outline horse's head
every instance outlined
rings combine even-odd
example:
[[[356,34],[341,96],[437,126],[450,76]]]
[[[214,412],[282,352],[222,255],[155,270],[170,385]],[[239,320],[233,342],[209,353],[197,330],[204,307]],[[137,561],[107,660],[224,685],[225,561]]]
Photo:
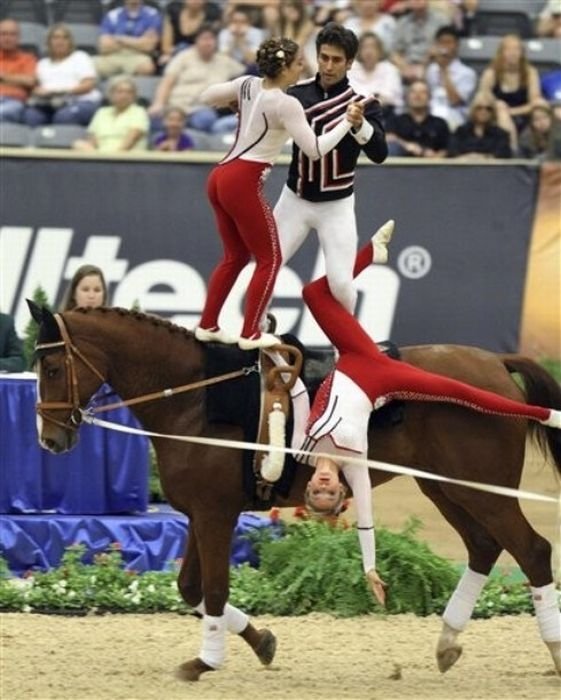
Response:
[[[39,325],[39,332],[35,349],[34,364],[37,374],[37,426],[40,445],[54,453],[62,453],[73,448],[78,438],[77,432],[82,418],[80,410],[104,381],[104,377],[89,361],[71,339],[62,315],[51,313],[46,307],[41,308],[28,299],[28,305],[34,319]]]

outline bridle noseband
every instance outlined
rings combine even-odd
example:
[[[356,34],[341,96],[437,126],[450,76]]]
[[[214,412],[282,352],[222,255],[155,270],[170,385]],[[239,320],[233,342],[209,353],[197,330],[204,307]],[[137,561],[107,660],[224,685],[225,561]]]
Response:
[[[47,353],[61,351],[65,352],[67,401],[38,401],[36,405],[36,411],[41,418],[66,430],[77,431],[82,421],[82,411],[79,400],[79,392],[75,358],[79,359],[104,384],[106,379],[72,342],[61,314],[53,314],[61,334],[62,340],[48,343],[40,343],[35,346],[35,351],[39,353],[43,352]],[[61,410],[70,410],[70,417],[65,423],[48,414],[49,411],[59,411]]]

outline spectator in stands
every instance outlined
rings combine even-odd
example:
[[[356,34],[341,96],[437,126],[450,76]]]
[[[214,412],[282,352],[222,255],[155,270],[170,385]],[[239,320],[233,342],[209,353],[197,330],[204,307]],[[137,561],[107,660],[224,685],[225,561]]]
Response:
[[[59,308],[60,312],[68,311],[73,309],[86,307],[91,308],[95,308],[108,305],[108,294],[107,287],[104,275],[101,269],[94,265],[88,264],[84,264],[76,270],[66,290]]]
[[[21,50],[19,46],[20,32],[18,23],[10,19],[0,20],[0,121],[21,122],[26,102],[35,83],[35,74],[37,59],[33,54]]]
[[[479,5],[479,0],[450,0],[453,4],[451,15],[451,19],[452,23],[456,28],[460,37],[465,37],[474,36],[477,32],[475,21]]]
[[[275,34],[282,37],[291,39],[297,43],[302,49],[304,61],[304,68],[301,75],[301,79],[315,75],[317,71],[317,64],[315,38],[317,31],[315,25],[310,16],[309,7],[304,0],[283,0],[280,7],[279,24]]]
[[[249,8],[241,5],[233,8],[225,27],[218,34],[218,49],[221,54],[228,56],[237,62],[244,65],[247,71],[253,73],[257,71],[255,63],[257,50],[264,38],[264,31],[251,25]]]
[[[519,145],[519,155],[524,158],[544,160],[547,157],[551,138],[554,127],[554,121],[553,108],[545,101],[534,106],[531,111],[528,125],[523,131],[520,136]]]
[[[201,27],[206,24],[212,25],[218,31],[222,24],[222,11],[216,2],[210,2],[206,0],[174,0],[166,8],[163,24],[163,28],[159,61],[159,65],[166,65],[172,57],[178,52],[193,45],[197,34]]]
[[[434,46],[431,51],[432,60],[427,69],[426,77],[431,93],[431,113],[446,120],[451,130],[466,121],[469,103],[477,85],[477,76],[475,71],[464,63],[458,58],[459,40],[457,30],[452,26],[445,26],[437,30]]]
[[[400,112],[404,106],[403,89],[400,73],[396,66],[387,59],[381,39],[374,32],[364,32],[359,41],[359,47],[356,59],[348,73],[349,80],[353,88],[361,95],[377,94],[381,102],[385,118],[395,111]]]
[[[196,146],[191,137],[184,131],[186,123],[186,114],[179,107],[170,107],[165,111],[163,121],[164,131],[155,135],[152,146],[154,150],[169,152],[177,152],[192,149]]]
[[[329,22],[335,22],[339,24],[343,24],[351,12],[351,4],[352,0],[313,0],[313,21],[319,29]]]
[[[429,54],[437,30],[448,23],[447,17],[431,10],[429,6],[429,0],[409,0],[409,12],[397,21],[392,59],[399,69],[404,80],[408,82],[418,78],[424,78],[425,69],[429,59]]]
[[[548,37],[561,38],[561,0],[548,0],[546,4],[540,12],[537,27],[537,34],[542,37]]]
[[[393,49],[394,39],[396,28],[396,20],[389,14],[381,11],[381,0],[354,0],[352,13],[343,23],[345,27],[353,31],[359,39],[366,32],[371,32],[377,35],[381,40],[384,46],[385,51],[389,52]]]
[[[148,111],[153,120],[153,128],[160,128],[162,116],[167,106],[178,106],[188,115],[188,127],[213,133],[223,133],[234,130],[237,125],[237,117],[228,110],[224,112],[204,105],[200,102],[200,94],[210,85],[228,81],[245,73],[245,67],[233,59],[217,52],[217,36],[211,26],[203,26],[197,36],[194,46],[178,53],[170,62],[166,68],[164,76],[158,86],[154,100]]]
[[[12,373],[21,372],[25,370],[26,365],[22,342],[16,332],[13,318],[9,315],[4,313],[0,313],[0,372],[5,373]]]
[[[411,83],[407,91],[407,111],[400,115],[391,117],[386,125],[386,136],[390,155],[397,156],[411,156],[425,158],[438,158],[447,156],[450,132],[446,121],[430,113],[430,90],[425,80],[417,80]]]
[[[394,17],[397,18],[405,14],[409,9],[409,0],[382,0],[380,8],[382,12],[390,14]]]
[[[561,68],[549,71],[540,76],[541,89],[543,97],[549,102],[552,103],[556,102],[561,104]]]
[[[24,114],[24,122],[33,128],[47,123],[87,125],[101,102],[101,93],[96,89],[97,77],[92,59],[86,52],[75,49],[72,33],[64,24],[54,24],[47,33],[47,56],[38,61],[36,68],[36,85],[28,101]]]
[[[495,98],[489,93],[479,92],[474,98],[470,107],[469,118],[466,123],[458,127],[451,137],[450,148],[450,155],[465,160],[496,158],[511,158],[511,150],[508,132],[497,125],[498,118]]]
[[[528,62],[522,40],[516,35],[511,34],[503,37],[500,43],[495,56],[491,63],[484,71],[481,77],[479,85],[480,90],[484,92],[491,92],[497,98],[497,105],[498,125],[509,133],[510,137],[511,148],[515,153],[518,143],[518,133],[527,125],[530,112],[532,108],[541,98],[541,91],[538,70]]]
[[[149,118],[145,108],[137,104],[137,88],[133,79],[123,75],[113,79],[109,87],[108,96],[110,105],[99,108],[93,118],[88,128],[88,140],[77,140],[73,146],[76,150],[107,152],[138,151],[147,149],[147,134],[149,130]]]
[[[251,25],[264,30],[265,35],[270,35],[274,33],[274,28],[278,25],[279,17],[279,10],[280,6],[284,0],[226,0],[223,16],[223,23],[227,25],[230,15],[234,9],[240,5],[244,5],[250,13],[250,19]]]
[[[101,24],[98,46],[99,55],[94,58],[97,71],[103,79],[121,73],[143,75],[152,75],[155,71],[155,64],[153,58],[159,43],[162,27],[162,21],[160,13],[153,7],[144,5],[143,0],[124,0],[124,6],[110,10],[104,17]]]

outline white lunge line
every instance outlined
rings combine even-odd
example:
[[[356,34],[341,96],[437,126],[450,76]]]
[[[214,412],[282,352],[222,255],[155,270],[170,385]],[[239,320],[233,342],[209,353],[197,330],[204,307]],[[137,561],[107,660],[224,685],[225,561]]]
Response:
[[[457,485],[510,497],[558,504],[561,508],[561,494],[557,497],[507,487],[488,484],[467,480],[455,479],[404,466],[400,466],[389,463],[363,459],[358,457],[345,457],[348,463],[367,464],[369,468],[396,474],[404,475]],[[205,445],[244,450],[248,449],[269,452],[275,451],[296,456],[308,456],[332,458],[332,454],[317,452],[313,453],[274,445],[223,439],[163,434],[130,427],[96,418],[86,411],[82,411],[83,422],[111,430],[131,434],[169,439],[191,443]]]

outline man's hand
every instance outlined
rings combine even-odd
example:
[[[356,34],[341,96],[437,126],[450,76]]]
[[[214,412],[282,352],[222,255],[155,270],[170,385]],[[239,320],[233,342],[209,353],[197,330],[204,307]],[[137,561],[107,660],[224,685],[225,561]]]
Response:
[[[361,128],[364,116],[364,105],[355,102],[348,105],[346,113],[346,117],[348,121],[352,124],[353,129],[357,130]]]

